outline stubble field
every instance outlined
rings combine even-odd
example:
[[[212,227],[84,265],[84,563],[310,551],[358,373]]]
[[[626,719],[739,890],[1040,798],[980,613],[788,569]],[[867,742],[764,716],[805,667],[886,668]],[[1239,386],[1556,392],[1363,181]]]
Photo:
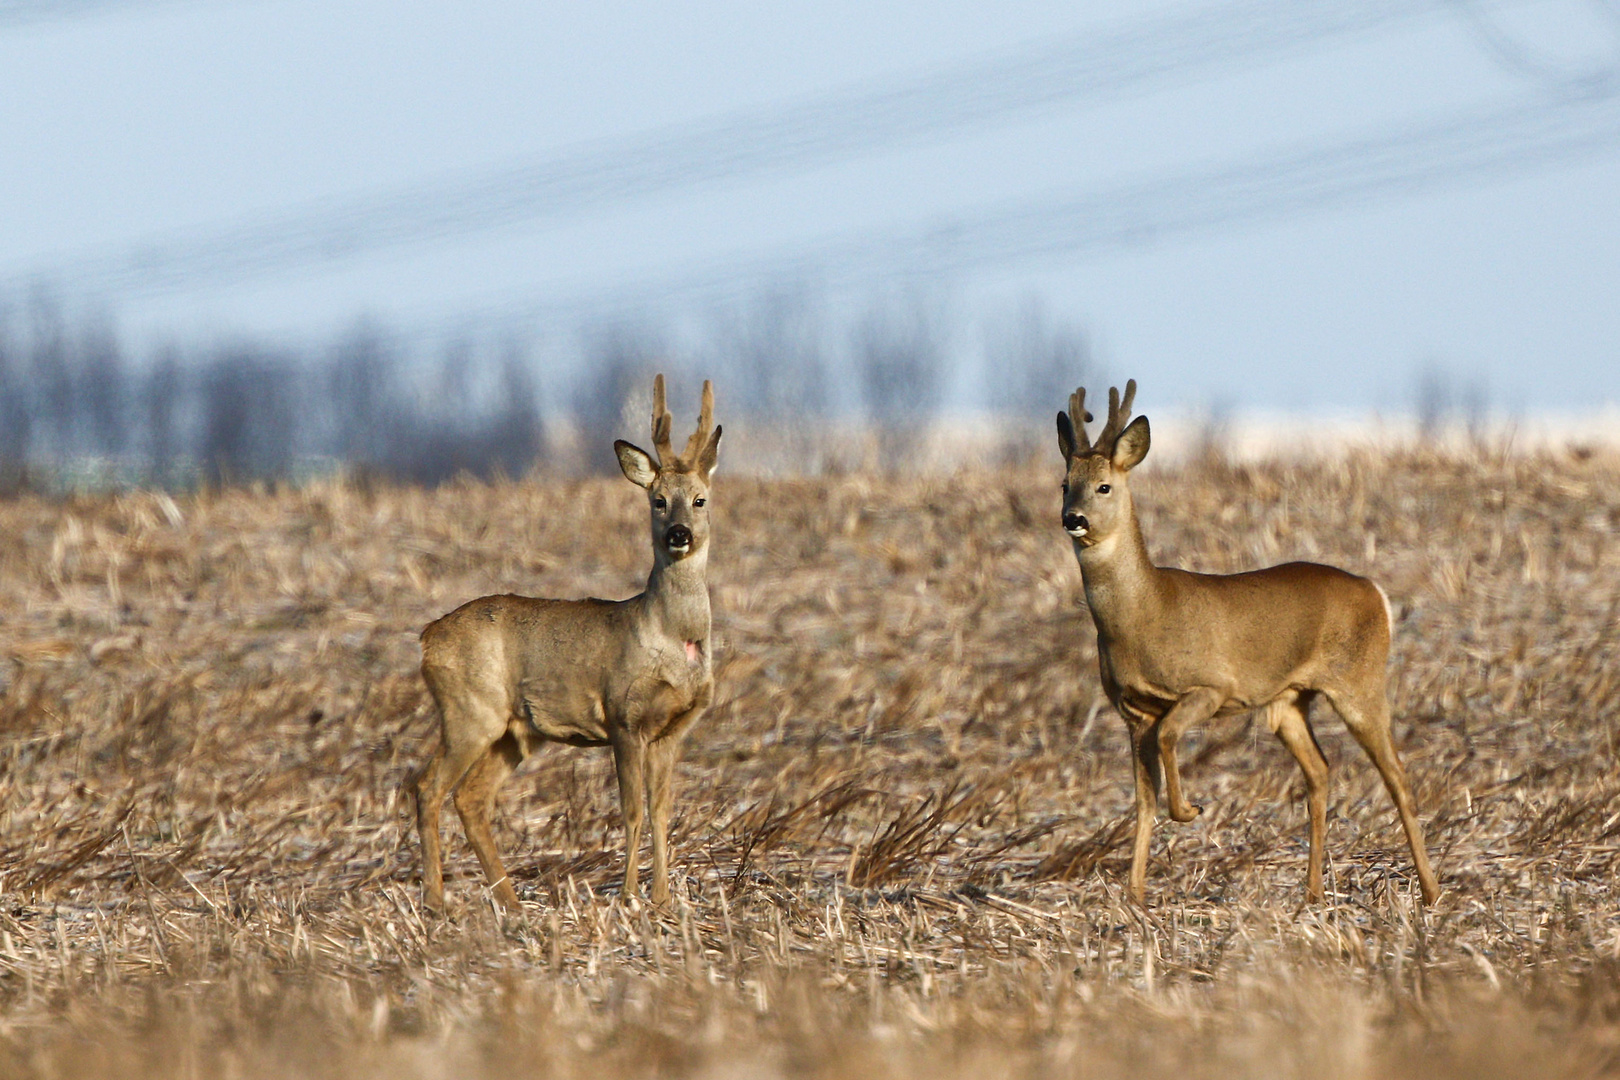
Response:
[[[0,1074],[8,1076],[781,1076],[1372,1077],[1609,1075],[1620,1071],[1620,459],[1608,451],[1520,454],[1406,449],[1286,464],[1148,460],[1132,485],[1156,559],[1217,573],[1306,557],[1374,576],[1397,610],[1391,682],[1396,728],[1445,896],[1421,909],[1404,842],[1375,771],[1329,711],[1312,716],[1333,768],[1326,904],[1303,905],[1306,827],[1298,768],[1260,723],[1226,720],[1190,736],[1182,760],[1199,821],[1158,827],[1146,911],[1124,899],[1131,782],[1123,725],[1102,699],[1077,566],[1059,527],[1056,459],[918,478],[861,474],[794,480],[716,477],[711,590],[716,610],[717,704],[691,735],[677,777],[674,902],[664,910],[622,902],[619,816],[606,752],[554,748],[525,765],[501,794],[496,831],[526,910],[519,918],[496,913],[452,811],[446,814],[450,918],[423,913],[407,783],[437,732],[417,670],[419,628],[459,602],[489,592],[623,597],[641,588],[649,561],[644,496],[622,480],[464,483],[433,491],[330,480],[291,490],[4,500],[0,521]]]

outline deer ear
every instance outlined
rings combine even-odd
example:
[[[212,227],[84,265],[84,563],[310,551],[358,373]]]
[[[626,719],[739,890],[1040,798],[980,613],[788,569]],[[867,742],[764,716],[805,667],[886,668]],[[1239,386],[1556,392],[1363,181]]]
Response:
[[[711,475],[716,467],[723,426],[717,425],[699,454],[696,462],[697,466],[706,478]]]
[[[1146,416],[1139,416],[1126,427],[1116,440],[1111,455],[1112,467],[1127,472],[1141,462],[1148,452],[1150,443],[1150,428]]]
[[[648,454],[639,448],[623,440],[616,440],[614,444],[615,452],[625,477],[633,483],[644,488],[649,488],[657,477],[658,469]]]
[[[1076,433],[1071,419],[1065,411],[1058,411],[1056,419],[1057,431],[1060,450],[1066,462],[1072,461],[1075,452],[1076,442]]]

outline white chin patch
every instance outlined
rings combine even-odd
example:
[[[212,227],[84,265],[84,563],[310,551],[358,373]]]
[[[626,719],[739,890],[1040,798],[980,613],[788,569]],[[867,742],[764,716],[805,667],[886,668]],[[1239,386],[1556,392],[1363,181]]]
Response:
[[[1078,529],[1066,530],[1071,537],[1078,539],[1083,538],[1088,535],[1090,529],[1084,528],[1080,528]]]
[[[689,544],[683,544],[681,545],[672,545],[668,546],[668,551],[672,554],[683,555],[689,552],[691,548]]]

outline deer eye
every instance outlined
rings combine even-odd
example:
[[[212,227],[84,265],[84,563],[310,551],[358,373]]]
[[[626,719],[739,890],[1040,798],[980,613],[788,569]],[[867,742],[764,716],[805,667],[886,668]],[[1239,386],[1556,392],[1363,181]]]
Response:
[[[1065,479],[1061,485],[1062,493],[1067,494],[1069,490],[1069,482]]]
[[[654,507],[658,510],[663,510],[667,508],[667,500],[663,497],[658,497],[654,499]]]
[[[703,507],[706,503],[706,498],[700,497],[694,499],[693,504],[694,507]]]
[[[1111,490],[1111,486],[1108,484],[1101,484],[1096,489],[1098,494],[1108,494]]]

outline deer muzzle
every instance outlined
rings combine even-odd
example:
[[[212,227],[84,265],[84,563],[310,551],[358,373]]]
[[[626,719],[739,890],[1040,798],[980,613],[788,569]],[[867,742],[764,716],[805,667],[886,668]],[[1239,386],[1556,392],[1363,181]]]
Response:
[[[693,542],[693,536],[689,527],[683,524],[673,524],[667,530],[665,536],[666,549],[672,554],[679,555],[687,554],[691,549]]]
[[[1063,527],[1072,537],[1081,538],[1089,532],[1089,523],[1086,517],[1074,511],[1065,512],[1062,519]]]

